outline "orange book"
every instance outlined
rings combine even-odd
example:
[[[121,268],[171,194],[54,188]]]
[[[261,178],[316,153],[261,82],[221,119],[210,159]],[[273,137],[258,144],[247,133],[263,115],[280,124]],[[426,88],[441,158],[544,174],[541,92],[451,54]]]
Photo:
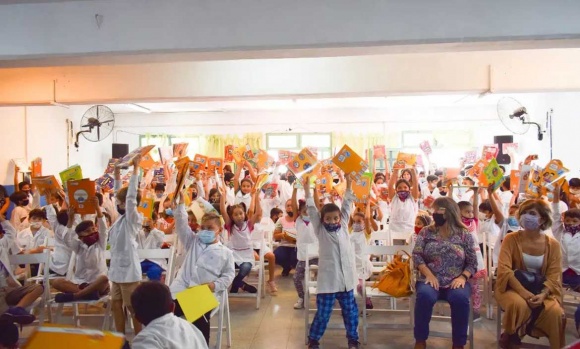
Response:
[[[307,172],[313,170],[317,162],[317,157],[307,148],[303,148],[301,152],[294,157],[292,161],[288,163],[288,169],[294,173],[298,177]]]
[[[145,192],[142,199],[141,200],[137,209],[138,212],[142,213],[145,218],[152,218],[153,208],[155,201],[155,196],[148,191],[145,191]]]
[[[415,154],[411,154],[400,152],[399,152],[397,156],[397,158],[393,166],[393,169],[397,169],[402,170],[400,169],[410,168],[414,167],[417,161],[417,155]]]
[[[42,159],[39,157],[38,157],[34,159],[31,164],[31,177],[41,177],[42,175]]]
[[[326,173],[319,175],[317,179],[316,180],[316,190],[322,195],[328,194],[329,196],[332,189],[333,183],[333,179],[330,173]]]
[[[261,188],[264,190],[264,198],[274,199],[277,195],[277,190],[278,184],[274,183],[270,183],[263,186],[265,187]]]
[[[205,171],[205,165],[201,163],[197,162],[191,162],[190,165],[190,174],[191,174],[196,177],[201,171]]]
[[[483,158],[481,158],[475,163],[471,169],[469,169],[467,173],[469,177],[473,179],[479,181],[480,185],[484,185],[485,184],[481,184],[482,180],[483,172],[488,163],[488,161]]]
[[[227,162],[233,162],[234,160],[234,146],[232,145],[226,145],[224,149],[224,161]]]
[[[143,158],[146,155],[156,146],[152,145],[147,145],[149,146],[145,146],[137,148],[132,151],[121,159],[119,160],[118,165],[119,166],[123,168],[124,167],[129,167],[135,157],[140,156]]]
[[[443,179],[444,183],[449,183],[450,181],[452,182],[458,178],[460,174],[460,169],[458,168],[445,168],[443,171]]]
[[[77,207],[77,213],[82,214],[92,214],[96,213],[96,208],[94,205],[93,201],[88,199],[95,197],[96,193],[95,182],[88,179],[83,179],[79,180],[72,180],[67,182],[67,186],[70,205]]]
[[[33,177],[32,179],[32,183],[40,192],[41,193],[45,193],[48,191],[53,192],[62,189],[60,184],[57,180],[54,175],[49,175],[51,176],[45,176]]]
[[[208,161],[208,173],[213,174],[214,174],[217,169],[218,174],[223,174],[223,159],[219,158],[209,158]]]
[[[265,151],[263,150],[259,150],[255,158],[255,160],[258,170],[263,169],[271,167],[274,163],[274,159]]]
[[[482,158],[486,160],[487,161],[491,161],[492,158],[496,158],[497,155],[499,151],[498,145],[496,144],[492,144],[494,145],[487,145],[483,147],[482,156]]]
[[[285,165],[287,165],[293,159],[297,156],[297,153],[291,151],[285,150],[279,150],[278,152],[278,156],[280,164]]]
[[[185,183],[187,177],[189,173],[187,172],[191,171],[190,162],[181,161],[180,163],[178,159],[179,164],[176,163],[178,174],[176,180],[177,185],[175,190],[173,194],[172,202],[176,202],[175,201],[178,196],[177,194],[181,192],[183,190]],[[187,157],[183,158],[183,159],[187,158],[188,159]]]
[[[358,201],[365,203],[369,199],[372,183],[372,174],[366,172],[359,180],[352,183],[352,189],[354,194]]]
[[[187,143],[175,143],[177,144],[173,144],[173,157],[178,158],[179,158],[183,157],[187,155],[187,149],[189,144]]]
[[[154,167],[156,163],[155,162],[151,155],[148,153],[141,158],[140,167],[145,170],[149,170]]]
[[[510,177],[510,190],[515,191],[517,191],[519,187],[520,181],[520,171],[518,170],[511,170]]]
[[[367,163],[347,145],[344,145],[343,147],[336,155],[332,160],[333,163],[342,170],[344,171],[345,175],[353,175],[357,180],[367,171],[369,167]]]
[[[118,333],[108,332],[102,332],[98,330],[77,328],[68,326],[45,326],[37,328],[22,347],[24,349],[55,349],[68,348],[99,349],[121,349],[125,341],[124,336]]]
[[[204,165],[205,167],[208,163],[208,157],[200,154],[196,154],[193,160],[193,161]]]

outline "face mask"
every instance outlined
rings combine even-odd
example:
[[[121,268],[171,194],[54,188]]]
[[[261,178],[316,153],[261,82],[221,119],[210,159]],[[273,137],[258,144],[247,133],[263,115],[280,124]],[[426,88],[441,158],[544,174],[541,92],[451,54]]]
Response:
[[[475,229],[475,222],[474,218],[469,218],[461,217],[462,221],[463,224],[467,226],[469,232],[473,232]]]
[[[117,206],[117,211],[120,215],[124,215],[126,211],[123,207],[122,209],[118,204]]]
[[[534,215],[528,214],[524,214],[520,216],[520,226],[527,230],[537,230],[540,228],[539,217]]]
[[[488,219],[486,214],[484,213],[479,213],[478,215],[478,219],[482,221],[484,221]]]
[[[287,215],[292,218],[293,216],[293,212],[287,212]]]
[[[192,192],[192,197],[195,201],[196,197],[197,199],[198,193],[194,192],[193,194]]]
[[[365,229],[365,225],[362,223],[353,223],[352,228],[354,232],[361,232]]]
[[[156,194],[156,198],[159,199],[161,199],[163,196],[163,194]]]
[[[566,232],[571,233],[573,235],[574,235],[579,232],[580,232],[580,225],[576,225],[574,226],[565,224],[564,227]]]
[[[323,223],[324,228],[329,232],[333,233],[339,231],[341,228],[341,223],[335,223],[337,224],[331,223]]]
[[[294,175],[291,175],[287,176],[287,181],[291,184],[293,184],[295,182],[296,178]]]
[[[446,196],[448,194],[446,192],[440,191],[439,190],[439,194],[442,196]]]
[[[405,201],[409,196],[410,192],[408,191],[399,191],[398,190],[397,195],[401,201]]]
[[[171,216],[173,216],[173,212],[171,208],[166,208],[168,209],[164,209],[166,210],[164,211],[166,215]]]
[[[435,224],[435,226],[441,226],[445,224],[446,220],[444,214],[438,213],[433,213],[433,217]]]
[[[508,216],[507,224],[511,227],[519,227],[519,223],[516,217],[512,216],[510,216],[509,218]]]
[[[40,222],[31,222],[30,225],[30,227],[36,229],[40,229],[42,227],[42,223]]]
[[[306,223],[310,223],[310,219],[309,216],[302,216],[302,220]]]
[[[212,244],[215,240],[215,232],[210,230],[201,230],[197,235],[202,243],[207,244],[205,245]]]
[[[97,242],[99,241],[99,236],[98,232],[96,232],[92,234],[81,238],[81,241],[90,247],[91,246]]]
[[[29,205],[29,201],[27,198],[26,200],[22,200],[21,202],[22,206],[27,206]]]
[[[570,194],[577,196],[580,195],[580,189],[570,189]]]
[[[415,234],[419,234],[420,232],[424,227],[415,226],[414,228]]]

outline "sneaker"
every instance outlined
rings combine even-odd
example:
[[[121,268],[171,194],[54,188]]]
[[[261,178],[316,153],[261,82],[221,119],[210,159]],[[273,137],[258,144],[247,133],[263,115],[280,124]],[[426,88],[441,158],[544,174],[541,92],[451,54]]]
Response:
[[[89,301],[96,301],[100,299],[101,298],[98,292],[94,292],[92,293],[87,295],[83,297],[82,296],[82,300]],[[55,298],[56,300],[56,297]]]
[[[241,288],[242,288],[243,291],[253,294],[257,293],[257,288],[244,282]]]
[[[368,297],[365,303],[365,306],[367,310],[372,310],[374,307],[371,299],[369,298]]]
[[[304,309],[304,299],[302,298],[298,298],[297,302],[294,305],[294,309]]]
[[[308,348],[309,349],[320,349],[320,345],[319,342],[311,339],[309,339]]]
[[[17,323],[21,325],[26,325],[30,324],[36,320],[35,316],[27,312],[24,308],[20,307],[10,307],[4,314],[0,315],[0,322],[4,322]]]
[[[353,340],[349,340],[348,343],[348,349],[360,349],[360,342]]]
[[[271,280],[267,282],[267,283],[269,290],[269,291],[272,295],[276,295],[278,291],[277,286],[275,282],[276,281]]]
[[[481,316],[479,312],[474,312],[473,317],[473,322],[476,322],[481,321]]]
[[[56,294],[54,299],[56,303],[65,303],[74,301],[74,294],[72,293],[60,293]]]

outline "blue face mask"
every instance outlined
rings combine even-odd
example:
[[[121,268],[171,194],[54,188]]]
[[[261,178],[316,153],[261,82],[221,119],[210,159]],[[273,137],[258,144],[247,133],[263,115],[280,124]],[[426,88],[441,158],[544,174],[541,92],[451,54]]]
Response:
[[[173,212],[171,208],[167,208],[166,210],[165,208],[165,214],[169,216],[173,216]]]
[[[212,244],[215,240],[215,232],[210,230],[201,230],[197,235],[201,242],[207,245],[208,244]]]
[[[310,221],[310,220],[309,216],[302,216],[302,220],[306,223],[309,223]]]
[[[341,223],[335,223],[337,224],[331,223],[324,223],[323,225],[325,229],[329,232],[333,233],[338,232],[341,228]]]
[[[516,217],[512,216],[510,216],[507,220],[508,225],[511,227],[519,227],[519,223]]]

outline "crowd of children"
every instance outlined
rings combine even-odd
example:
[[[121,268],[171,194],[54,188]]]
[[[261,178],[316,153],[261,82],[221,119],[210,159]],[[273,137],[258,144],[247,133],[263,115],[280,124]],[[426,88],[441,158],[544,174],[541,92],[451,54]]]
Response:
[[[140,156],[132,159],[133,173],[125,184],[116,167],[114,192],[105,189],[90,199],[96,208],[96,214],[81,216],[75,206],[70,204],[64,191],[46,191],[41,193],[26,182],[17,183],[18,190],[9,197],[3,187],[0,191],[0,281],[5,282],[3,299],[9,308],[4,310],[2,319],[29,324],[34,318],[27,309],[43,294],[43,286],[58,290],[54,301],[61,303],[83,300],[98,300],[110,294],[116,331],[125,333],[126,313],[132,317],[135,334],[134,348],[177,347],[209,344],[211,310],[190,325],[172,314],[184,316],[176,294],[193,286],[206,285],[218,296],[222,293],[257,292],[257,288],[245,281],[261,254],[269,265],[268,291],[275,296],[278,290],[275,265],[281,266],[280,277],[288,277],[294,269],[293,279],[298,299],[293,308],[302,309],[306,300],[304,294],[305,264],[318,265],[317,311],[309,333],[309,348],[317,349],[328,323],[334,302],[338,300],[342,309],[349,348],[359,348],[357,327],[359,315],[354,290],[361,294],[366,281],[372,274],[371,256],[365,255],[365,245],[373,243],[373,232],[389,230],[393,240],[401,240],[412,245],[421,231],[432,224],[431,202],[441,197],[449,197],[458,203],[462,223],[475,242],[474,250],[477,256],[477,271],[469,278],[474,316],[478,320],[482,301],[482,285],[489,259],[496,261],[504,236],[520,229],[516,211],[523,197],[509,185],[509,178],[496,190],[494,183],[484,187],[478,186],[465,169],[459,182],[446,178],[441,170],[426,176],[413,167],[373,173],[369,197],[365,200],[355,197],[352,187],[356,176],[333,169],[333,188],[344,187],[342,191],[321,192],[316,184],[313,192],[309,174],[279,173],[281,166],[277,164],[269,175],[270,182],[276,184],[274,192],[267,194],[257,183],[264,170],[245,160],[235,163],[235,172],[227,165],[220,177],[199,170],[184,188],[176,188],[176,173],[166,173],[167,183],[161,183],[149,176],[149,183],[139,183],[147,176],[140,176]],[[580,179],[571,178],[568,192],[564,195],[559,184],[555,185],[552,202],[555,225],[550,233],[563,244],[563,283],[580,292],[580,209]],[[30,284],[23,286],[17,281],[20,268],[9,264],[9,254],[40,253],[47,248],[51,249],[50,273],[55,277],[49,285]],[[183,261],[169,288],[154,282],[141,283],[144,277],[152,281],[162,281],[168,268],[166,260],[141,260],[137,249],[158,249],[167,247],[167,235],[175,235]],[[138,208],[145,197],[153,197],[154,205],[150,217],[143,217]],[[14,204],[9,222],[4,216],[10,203]],[[105,252],[109,248],[111,257],[110,266],[106,265]],[[365,307],[373,309],[372,299],[366,298]],[[45,196],[47,205],[40,207],[41,194]],[[577,326],[580,322],[580,307],[577,314]]]

